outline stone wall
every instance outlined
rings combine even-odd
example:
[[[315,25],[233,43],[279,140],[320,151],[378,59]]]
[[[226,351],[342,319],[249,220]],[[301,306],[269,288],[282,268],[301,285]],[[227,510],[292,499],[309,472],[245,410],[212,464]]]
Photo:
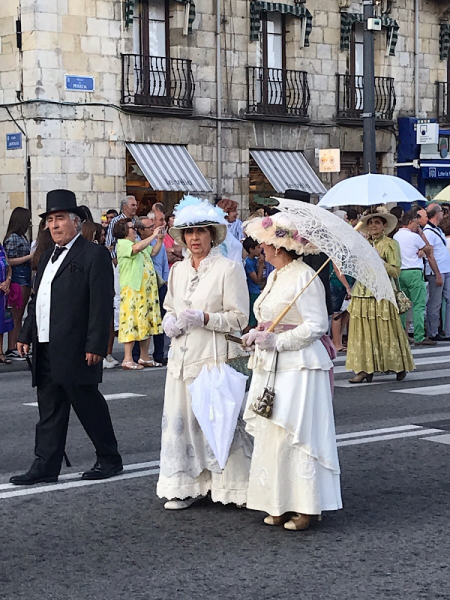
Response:
[[[18,91],[25,104],[10,107],[11,115],[27,134],[32,170],[32,196],[34,219],[44,206],[46,191],[56,187],[69,187],[77,194],[79,202],[88,204],[97,219],[103,209],[118,205],[125,191],[125,145],[126,141],[184,144],[216,192],[216,142],[215,3],[211,0],[196,0],[197,14],[191,35],[183,36],[184,6],[170,0],[170,44],[172,57],[192,60],[195,81],[194,118],[130,115],[120,111],[121,87],[121,53],[133,53],[132,27],[124,27],[121,0],[21,0],[23,40],[22,54],[16,48],[15,23],[19,6],[18,0],[5,0],[0,16],[0,103],[16,103]],[[304,125],[245,120],[246,98],[246,66],[258,66],[259,55],[258,42],[249,42],[249,0],[223,0],[224,19],[222,39],[223,122],[223,195],[235,199],[244,207],[248,204],[249,148],[300,150],[316,169],[315,148],[338,147],[347,152],[362,152],[362,128],[338,127],[335,122],[336,104],[336,73],[345,73],[348,65],[348,53],[340,51],[340,15],[337,0],[308,1],[306,5],[314,16],[309,48],[300,45],[301,20],[287,15],[287,68],[308,71],[311,91],[310,124]],[[414,34],[411,0],[395,0],[390,16],[401,25],[395,57],[387,57],[385,30],[376,34],[376,74],[395,78],[397,105],[395,117],[413,114]],[[420,26],[420,112],[423,117],[435,116],[435,80],[446,81],[445,63],[439,61],[439,18],[443,8],[434,0],[422,0]],[[0,240],[12,208],[25,202],[24,172],[25,150],[5,151],[5,135],[19,130],[4,107],[0,108]],[[396,141],[394,131],[380,131],[376,132],[378,150],[384,154],[383,165],[386,172],[394,172]],[[64,90],[64,74],[93,75],[97,84],[94,93],[70,92]],[[362,2],[348,2],[348,11],[362,12]]]

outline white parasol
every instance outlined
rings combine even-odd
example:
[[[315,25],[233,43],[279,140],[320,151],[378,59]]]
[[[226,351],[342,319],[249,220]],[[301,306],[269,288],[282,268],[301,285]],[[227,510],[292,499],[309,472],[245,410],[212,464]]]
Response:
[[[375,250],[360,233],[334,214],[318,206],[293,200],[277,198],[279,202],[278,208],[283,212],[288,213],[297,228],[299,235],[315,245],[320,251],[325,253],[336,265],[343,274],[353,277],[368,288],[377,300],[387,299],[396,306],[394,291],[390,280],[385,269],[383,261]]]
[[[354,176],[341,181],[332,187],[322,198],[319,203],[319,207],[328,208],[351,205],[364,206],[370,206],[379,204],[396,203],[402,202],[411,203],[415,201],[426,201],[426,199],[419,191],[406,181],[398,177],[381,174],[365,174],[367,175]]]
[[[247,377],[235,370],[226,363],[217,364],[215,332],[213,332],[214,341],[215,365],[211,368],[206,364],[192,384],[188,386],[192,399],[192,408],[195,416],[216,458],[221,469],[225,467],[235,432],[238,418],[244,400]]]

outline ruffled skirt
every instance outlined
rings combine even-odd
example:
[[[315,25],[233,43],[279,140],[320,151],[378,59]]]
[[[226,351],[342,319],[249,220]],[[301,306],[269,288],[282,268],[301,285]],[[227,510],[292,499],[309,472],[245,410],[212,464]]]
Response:
[[[184,499],[188,497],[204,496],[210,491],[213,502],[230,503],[241,505],[246,503],[250,463],[253,446],[252,438],[245,431],[242,421],[239,421],[226,466],[222,472],[191,408],[191,396],[187,387],[195,380],[191,378],[184,380],[176,379],[168,372],[166,382],[164,408],[162,420],[162,433],[160,475],[157,486],[157,496],[172,499]]]
[[[368,373],[412,371],[415,367],[408,340],[397,310],[392,303],[386,300],[377,301],[373,298],[353,297],[348,308],[350,318],[346,369],[357,372],[364,371]]]

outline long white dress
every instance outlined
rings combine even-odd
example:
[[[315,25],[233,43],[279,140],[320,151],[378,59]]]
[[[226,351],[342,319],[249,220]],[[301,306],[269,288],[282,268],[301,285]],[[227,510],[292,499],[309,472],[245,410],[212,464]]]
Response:
[[[248,477],[253,443],[242,422],[238,425],[225,470],[221,470],[203,434],[191,408],[191,398],[188,388],[205,364],[213,366],[214,359],[213,330],[215,334],[219,363],[237,354],[235,345],[226,343],[225,333],[243,330],[248,323],[249,300],[244,271],[239,265],[222,256],[219,248],[214,248],[206,258],[202,260],[197,271],[192,267],[190,258],[174,264],[170,273],[164,308],[176,317],[185,308],[201,310],[209,314],[209,322],[205,328],[195,328],[184,335],[172,340],[169,356],[162,423],[162,433],[160,475],[157,486],[157,496],[172,499],[181,499],[206,495],[210,490],[213,502],[245,504],[247,495]]]
[[[320,279],[316,278],[284,318],[281,325],[292,326],[289,330],[279,329],[277,345],[279,352],[275,383],[274,416],[269,420],[255,414],[250,407],[267,385],[270,372],[274,370],[274,351],[257,349],[249,364],[253,369],[253,377],[244,414],[247,429],[254,437],[254,450],[251,464],[247,508],[263,511],[277,517],[289,511],[314,515],[326,510],[336,510],[342,508],[340,485],[340,471],[337,451],[329,372],[333,365],[320,338],[329,329],[324,289]],[[255,315],[259,323],[273,321],[314,275],[314,271],[299,259],[270,274],[267,284],[254,306]]]

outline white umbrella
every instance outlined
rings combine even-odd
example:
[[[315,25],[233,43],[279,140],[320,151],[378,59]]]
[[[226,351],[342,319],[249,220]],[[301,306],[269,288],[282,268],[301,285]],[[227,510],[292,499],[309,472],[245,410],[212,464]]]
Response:
[[[279,198],[279,209],[283,212],[288,214],[297,228],[299,235],[315,245],[332,260],[343,274],[351,276],[364,285],[372,292],[377,300],[387,299],[397,306],[391,282],[385,270],[384,263],[373,246],[371,246],[363,236],[336,215],[318,206],[298,201]]]
[[[192,398],[192,408],[196,418],[216,458],[221,469],[225,467],[235,432],[239,413],[244,399],[247,377],[225,363],[208,368],[206,364],[189,388]]]
[[[318,205],[323,208],[328,208],[351,205],[369,206],[381,204],[405,202],[410,203],[416,201],[426,201],[426,199],[419,191],[406,181],[398,177],[380,174],[365,174],[367,175],[355,176],[341,181],[334,186],[323,196]]]

